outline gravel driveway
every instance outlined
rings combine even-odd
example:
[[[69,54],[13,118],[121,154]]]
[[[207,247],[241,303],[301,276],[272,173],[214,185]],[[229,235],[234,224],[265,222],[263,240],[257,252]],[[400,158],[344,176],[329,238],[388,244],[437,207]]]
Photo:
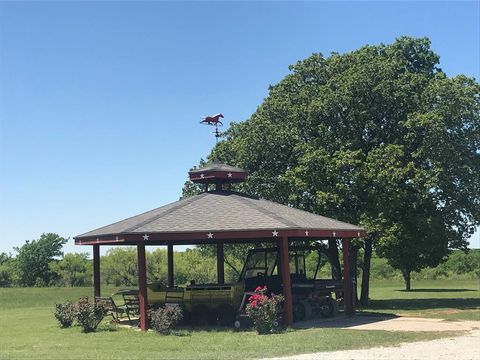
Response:
[[[348,360],[374,360],[378,359],[383,360],[421,360],[480,360],[480,330],[473,330],[467,335],[457,337],[410,343],[404,343],[398,346],[392,347],[377,347],[368,349],[326,352],[298,355],[288,357],[269,359],[272,360]]]
[[[269,360],[351,360],[407,360],[451,360],[480,360],[480,321],[445,321],[440,319],[408,318],[379,319],[375,321],[359,317],[344,319],[343,326],[334,326],[348,329],[365,330],[410,331],[468,331],[465,335],[448,338],[410,343],[403,343],[397,346],[387,347],[374,347],[369,349],[351,350],[306,354],[277,358],[270,358]],[[316,328],[315,324],[305,323],[305,327],[309,325]],[[325,323],[318,323],[319,326],[325,326]]]

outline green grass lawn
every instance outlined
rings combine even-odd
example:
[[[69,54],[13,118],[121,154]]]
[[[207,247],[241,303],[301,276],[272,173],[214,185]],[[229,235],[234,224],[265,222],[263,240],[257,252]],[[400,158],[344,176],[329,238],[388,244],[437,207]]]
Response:
[[[235,332],[229,329],[211,329],[181,330],[172,335],[164,336],[151,332],[144,333],[130,329],[116,328],[105,324],[95,333],[83,334],[78,327],[60,330],[53,316],[53,303],[77,299],[82,295],[92,295],[92,288],[13,288],[0,290],[0,359],[190,359],[237,359],[254,358],[346,349],[393,345],[403,342],[418,341],[453,335],[451,333],[366,331],[335,329],[322,329],[290,330],[283,334],[260,336],[251,331]],[[408,293],[401,291],[402,283],[372,283],[372,305],[367,311],[429,315],[443,311],[457,311],[469,313],[480,307],[480,294],[478,282],[461,282],[455,281],[413,283],[414,288],[425,290]],[[104,294],[110,293],[114,289],[102,289]]]
[[[361,310],[370,312],[374,312],[398,314],[404,316],[412,316],[441,318],[449,320],[480,320],[480,280],[420,280],[412,282],[412,290],[408,292],[404,290],[404,284],[400,281],[374,281],[371,285],[371,300],[369,306]]]

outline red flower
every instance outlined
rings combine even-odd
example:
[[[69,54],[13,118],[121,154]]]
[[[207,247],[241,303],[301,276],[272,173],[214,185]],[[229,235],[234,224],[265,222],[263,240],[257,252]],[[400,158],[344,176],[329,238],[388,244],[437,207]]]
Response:
[[[257,286],[254,291],[257,292],[261,291],[264,289],[260,286]]]
[[[250,302],[250,306],[252,307],[256,307],[257,306],[257,302],[258,301],[254,300]]]
[[[257,300],[258,300],[260,296],[259,294],[255,294],[255,295],[250,296],[248,300],[250,301]]]

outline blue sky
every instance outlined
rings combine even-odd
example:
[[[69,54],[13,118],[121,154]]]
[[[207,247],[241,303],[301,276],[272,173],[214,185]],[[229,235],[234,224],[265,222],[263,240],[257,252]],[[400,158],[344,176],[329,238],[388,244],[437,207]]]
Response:
[[[50,2],[0,2],[0,251],[12,251],[12,247],[22,245],[25,240],[38,238],[42,232],[54,232],[69,237],[179,199],[189,168],[207,155],[214,143],[210,128],[199,125],[200,116],[223,111],[226,122],[246,120],[267,95],[268,85],[276,83],[288,73],[288,66],[314,52],[348,52],[366,44],[391,43],[396,37],[404,35],[431,38],[433,48],[441,57],[440,67],[450,76],[465,74],[478,80],[480,59],[479,2],[264,2],[198,2],[192,3],[140,2]],[[89,249],[72,246],[70,241],[66,251],[84,251]],[[480,236],[478,232],[472,239],[472,245],[479,248]]]

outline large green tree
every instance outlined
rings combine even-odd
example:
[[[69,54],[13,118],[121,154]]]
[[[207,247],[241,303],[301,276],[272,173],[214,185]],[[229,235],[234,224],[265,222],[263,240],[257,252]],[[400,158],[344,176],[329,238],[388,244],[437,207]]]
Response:
[[[439,56],[430,49],[430,40],[402,37],[389,45],[365,46],[355,51],[343,54],[333,53],[327,58],[318,53],[290,67],[291,72],[277,84],[270,87],[268,96],[248,121],[232,123],[221,142],[214,148],[208,159],[218,158],[233,165],[245,168],[249,173],[249,181],[238,186],[242,191],[306,210],[364,226],[369,234],[362,243],[364,251],[361,302],[368,302],[370,259],[373,247],[395,267],[403,272],[407,289],[410,289],[410,272],[442,262],[451,248],[466,248],[468,238],[480,222],[480,164],[479,85],[475,80],[462,75],[450,78],[439,68]],[[186,185],[184,196],[199,190]]]
[[[55,258],[63,255],[61,250],[63,246],[68,240],[54,233],[43,233],[38,240],[26,241],[23,246],[13,248],[17,253],[15,261],[19,286],[44,286],[49,285],[55,279],[56,275],[48,266]]]

